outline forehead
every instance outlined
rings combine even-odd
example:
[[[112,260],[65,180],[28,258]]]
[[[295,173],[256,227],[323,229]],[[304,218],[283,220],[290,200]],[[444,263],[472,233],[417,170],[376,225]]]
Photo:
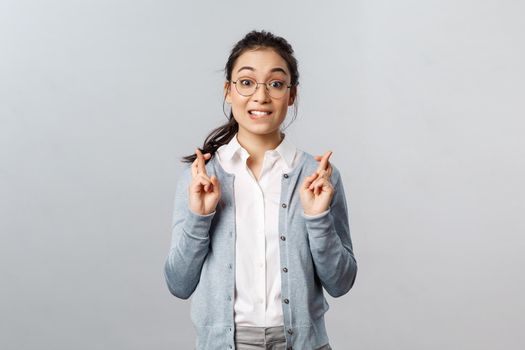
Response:
[[[233,68],[232,74],[248,73],[253,71],[247,70],[243,70],[239,73],[236,72],[241,68],[246,66],[253,67],[255,74],[267,74],[274,68],[278,67],[284,69],[287,75],[289,72],[286,61],[276,52],[272,49],[266,48],[260,48],[253,50],[248,50],[246,51],[238,57]]]

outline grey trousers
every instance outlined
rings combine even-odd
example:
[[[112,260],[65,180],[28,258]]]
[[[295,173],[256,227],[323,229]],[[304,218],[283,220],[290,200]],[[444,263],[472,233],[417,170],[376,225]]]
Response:
[[[234,338],[236,350],[258,350],[262,349],[267,350],[286,350],[286,340],[284,330],[284,326],[276,327],[252,327],[236,326]],[[332,349],[329,344],[311,350],[333,350]],[[311,349],[296,349],[299,350],[309,350]]]

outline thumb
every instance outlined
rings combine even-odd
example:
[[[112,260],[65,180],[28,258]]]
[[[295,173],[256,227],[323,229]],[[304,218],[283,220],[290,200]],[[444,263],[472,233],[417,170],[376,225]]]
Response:
[[[212,175],[210,179],[211,183],[212,181],[214,192],[221,190],[220,189],[220,183],[215,175]]]

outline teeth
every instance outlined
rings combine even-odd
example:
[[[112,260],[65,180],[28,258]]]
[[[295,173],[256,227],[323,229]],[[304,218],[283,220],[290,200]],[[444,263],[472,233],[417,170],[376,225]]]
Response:
[[[257,115],[257,116],[261,116],[270,114],[270,112],[253,111],[250,111],[250,114]]]

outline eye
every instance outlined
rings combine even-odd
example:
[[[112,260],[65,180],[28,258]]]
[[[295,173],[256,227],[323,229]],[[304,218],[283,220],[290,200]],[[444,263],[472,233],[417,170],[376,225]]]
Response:
[[[269,84],[271,88],[281,89],[284,85],[284,82],[276,80],[272,81]]]
[[[241,79],[240,81],[241,85],[249,87],[250,86],[253,84],[253,81],[249,79]]]

